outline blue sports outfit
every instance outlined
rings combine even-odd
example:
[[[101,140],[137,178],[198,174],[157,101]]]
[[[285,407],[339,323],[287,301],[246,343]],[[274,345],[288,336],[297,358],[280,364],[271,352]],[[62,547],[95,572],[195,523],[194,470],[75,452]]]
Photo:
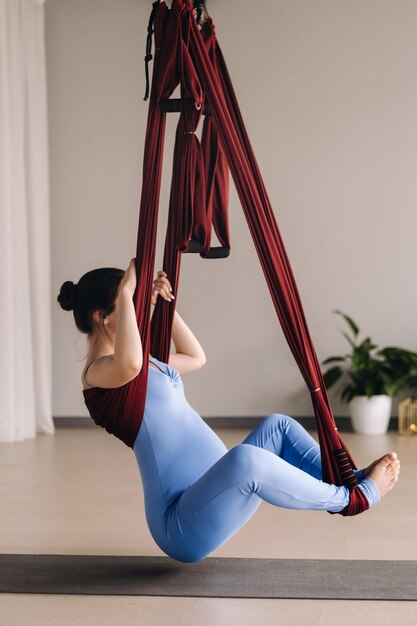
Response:
[[[264,418],[242,443],[228,450],[223,442],[186,400],[181,376],[177,370],[153,357],[149,358],[159,369],[149,367],[147,393],[143,419],[133,447],[142,479],[146,520],[151,534],[162,551],[174,559],[184,562],[193,562],[203,559],[233,536],[252,516],[263,500],[273,505],[291,509],[318,510],[336,512],[341,510],[349,503],[349,490],[344,486],[336,486],[321,481],[320,446],[301,425],[291,417],[274,413]],[[361,488],[371,506],[379,502],[380,498],[374,481],[368,477],[362,478],[363,470],[355,470]]]

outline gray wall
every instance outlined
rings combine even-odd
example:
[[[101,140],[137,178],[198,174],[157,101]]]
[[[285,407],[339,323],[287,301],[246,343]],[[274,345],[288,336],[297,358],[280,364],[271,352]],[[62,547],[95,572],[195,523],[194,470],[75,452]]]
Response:
[[[319,359],[345,350],[346,344],[340,333],[341,323],[331,311],[337,307],[351,314],[379,344],[393,344],[417,350],[416,291],[414,287],[417,215],[417,36],[417,3],[410,0],[355,0],[348,3],[332,0],[263,0],[257,3],[247,0],[207,1],[231,75],[251,140],[290,257]],[[53,411],[55,416],[87,415],[82,399],[80,376],[87,343],[74,327],[72,315],[62,311],[55,300],[62,281],[77,280],[85,271],[107,265],[126,267],[135,250],[147,105],[143,100],[145,36],[151,1],[138,0],[46,0],[46,23],[51,163],[54,381]],[[297,416],[312,415],[309,396],[281,332],[243,213],[232,184],[230,215],[233,252],[228,260],[210,261],[184,254],[177,308],[201,342],[208,358],[204,368],[183,378],[188,400],[204,416],[260,416],[279,411]],[[161,267],[172,160],[172,146],[177,114],[169,117],[155,271]],[[347,407],[334,399],[335,414],[347,415]]]

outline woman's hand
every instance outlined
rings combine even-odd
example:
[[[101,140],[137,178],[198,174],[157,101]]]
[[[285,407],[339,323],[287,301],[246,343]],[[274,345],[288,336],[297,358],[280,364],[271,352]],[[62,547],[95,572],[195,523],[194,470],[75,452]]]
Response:
[[[136,288],[137,277],[136,276],[135,258],[132,258],[128,267],[121,281],[120,285],[120,289],[127,289],[131,293],[132,297]]]
[[[152,305],[155,305],[157,300],[158,294],[160,294],[166,301],[170,302],[174,299],[174,295],[172,293],[172,288],[170,282],[168,281],[166,273],[163,271],[158,271],[157,277],[153,283],[153,288],[151,302]]]

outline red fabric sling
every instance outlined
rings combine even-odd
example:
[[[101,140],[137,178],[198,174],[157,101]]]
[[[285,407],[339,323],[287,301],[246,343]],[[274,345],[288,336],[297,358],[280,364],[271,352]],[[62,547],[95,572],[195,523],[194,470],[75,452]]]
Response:
[[[94,420],[132,447],[141,423],[145,404],[149,352],[166,363],[169,358],[172,327],[178,291],[181,254],[188,251],[198,251],[204,257],[210,257],[211,227],[212,223],[221,244],[221,256],[226,256],[230,249],[227,208],[228,186],[228,167],[231,172],[279,320],[290,348],[311,394],[318,431],[324,482],[340,485],[345,484],[350,490],[350,503],[340,514],[353,515],[369,508],[368,502],[360,489],[352,471],[356,466],[337,429],[295,281],[274,215],[243,121],[225,62],[216,38],[213,21],[209,17],[200,31],[194,18],[192,0],[173,0],[170,10],[164,2],[154,2],[148,30],[147,55],[145,59],[149,62],[153,21],[155,40],[155,51],[144,154],[142,187],[136,256],[137,287],[133,298],[143,347],[143,366],[139,375],[128,384],[116,389],[84,389],[86,404]],[[171,303],[158,299],[150,325],[150,302],[154,270],[156,238],[166,116],[163,105],[179,84],[181,91],[181,113],[177,130],[163,266],[169,277],[176,299]],[[210,113],[205,119],[201,145],[194,133],[204,108],[208,108]],[[194,102],[191,110],[185,105]]]

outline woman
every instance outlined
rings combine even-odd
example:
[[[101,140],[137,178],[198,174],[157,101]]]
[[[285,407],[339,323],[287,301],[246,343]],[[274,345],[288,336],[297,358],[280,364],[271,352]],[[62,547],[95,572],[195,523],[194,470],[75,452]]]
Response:
[[[222,441],[186,400],[181,376],[201,368],[206,361],[203,349],[180,315],[175,312],[172,333],[176,353],[171,353],[168,364],[150,356],[148,380],[144,413],[133,447],[143,482],[146,517],[149,529],[158,546],[169,556],[179,561],[190,562],[201,560],[232,537],[252,516],[262,501],[285,508],[339,512],[349,503],[349,492],[346,487],[327,484],[321,480],[320,446],[297,421],[287,416],[274,413],[266,417],[240,444],[228,450]],[[84,394],[88,388],[118,388],[138,376],[143,364],[143,353],[132,299],[136,285],[135,263],[133,258],[126,272],[117,269],[103,268],[86,273],[76,285],[68,281],[62,285],[58,300],[64,310],[73,310],[77,328],[88,335],[88,353],[82,376]],[[363,470],[354,470],[370,506],[376,505],[398,480],[400,464],[395,452],[389,452]],[[152,306],[160,296],[172,303],[171,285],[164,271],[160,271],[153,284]]]

